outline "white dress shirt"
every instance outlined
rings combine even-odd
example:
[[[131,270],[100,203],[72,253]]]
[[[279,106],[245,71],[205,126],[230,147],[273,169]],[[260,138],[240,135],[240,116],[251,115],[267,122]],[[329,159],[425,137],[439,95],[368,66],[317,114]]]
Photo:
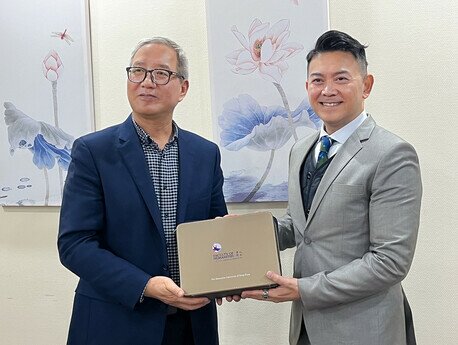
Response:
[[[335,155],[339,149],[354,132],[365,120],[367,118],[367,114],[364,109],[361,114],[349,123],[340,129],[330,135],[326,132],[324,128],[324,123],[321,128],[319,140],[314,150],[314,154],[315,162],[317,161],[320,150],[320,141],[322,136],[328,136],[334,140],[334,142],[329,151],[328,156],[329,158]]]

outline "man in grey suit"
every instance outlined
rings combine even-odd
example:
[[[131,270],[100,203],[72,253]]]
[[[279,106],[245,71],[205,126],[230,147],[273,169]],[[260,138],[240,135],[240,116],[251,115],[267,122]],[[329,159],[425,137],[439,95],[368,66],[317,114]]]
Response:
[[[421,196],[422,190],[418,158],[414,148],[402,139],[377,125],[365,111],[364,102],[371,92],[374,77],[367,73],[366,47],[347,34],[337,31],[328,31],[318,39],[315,47],[307,56],[308,67],[306,87],[312,107],[324,123],[320,132],[299,141],[291,148],[289,168],[289,200],[287,214],[278,220],[280,249],[296,247],[294,263],[294,278],[283,277],[269,271],[266,276],[280,286],[271,290],[244,291],[241,297],[277,302],[292,301],[290,344],[332,345],[336,344],[357,345],[390,345],[415,344],[411,313],[401,285],[410,268],[414,253],[419,225]]]

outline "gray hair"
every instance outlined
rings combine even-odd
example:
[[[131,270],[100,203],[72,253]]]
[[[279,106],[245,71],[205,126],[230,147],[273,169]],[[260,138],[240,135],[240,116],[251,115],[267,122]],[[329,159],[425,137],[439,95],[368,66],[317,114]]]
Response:
[[[176,52],[177,58],[177,73],[183,77],[184,79],[188,79],[189,75],[188,68],[188,61],[184,51],[178,44],[171,40],[167,38],[163,37],[152,37],[154,38],[145,39],[139,42],[133,51],[131,55],[130,62],[130,66],[132,65],[133,59],[138,50],[142,47],[149,44],[161,44],[171,48]]]

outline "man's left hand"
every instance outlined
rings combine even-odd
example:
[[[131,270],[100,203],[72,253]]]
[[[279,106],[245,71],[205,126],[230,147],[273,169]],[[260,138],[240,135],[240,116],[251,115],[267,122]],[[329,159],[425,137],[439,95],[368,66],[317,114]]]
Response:
[[[284,277],[273,272],[269,271],[266,275],[268,279],[275,283],[279,285],[278,287],[269,289],[265,292],[264,290],[255,290],[245,291],[241,294],[242,299],[248,298],[273,302],[276,303],[296,300],[300,299],[300,296],[298,286],[298,280],[295,278]]]

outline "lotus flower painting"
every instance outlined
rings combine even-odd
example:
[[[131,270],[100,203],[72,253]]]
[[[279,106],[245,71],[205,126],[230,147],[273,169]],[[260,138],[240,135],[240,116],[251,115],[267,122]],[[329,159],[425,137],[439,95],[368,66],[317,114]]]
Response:
[[[212,107],[215,141],[219,144],[222,155],[222,166],[225,177],[224,190],[226,202],[287,201],[287,184],[288,158],[290,147],[302,137],[312,134],[320,128],[321,122],[310,106],[305,89],[306,73],[306,53],[312,49],[317,37],[328,29],[328,13],[327,2],[308,2],[296,0],[264,0],[261,6],[238,0],[232,1],[207,1],[207,19],[212,97]]]
[[[1,13],[14,13],[24,21],[20,24],[4,20],[0,25],[1,30],[9,34],[0,36],[0,45],[7,48],[8,52],[0,56],[1,64],[9,67],[3,69],[0,85],[0,110],[3,115],[0,122],[0,203],[4,206],[60,206],[67,171],[71,160],[71,152],[74,139],[93,130],[93,116],[87,29],[84,25],[85,21],[85,10],[83,2],[64,1],[57,3],[42,3],[30,4],[26,7],[14,2],[3,2],[0,6]],[[45,22],[35,13],[59,13],[59,16],[50,15]]]

